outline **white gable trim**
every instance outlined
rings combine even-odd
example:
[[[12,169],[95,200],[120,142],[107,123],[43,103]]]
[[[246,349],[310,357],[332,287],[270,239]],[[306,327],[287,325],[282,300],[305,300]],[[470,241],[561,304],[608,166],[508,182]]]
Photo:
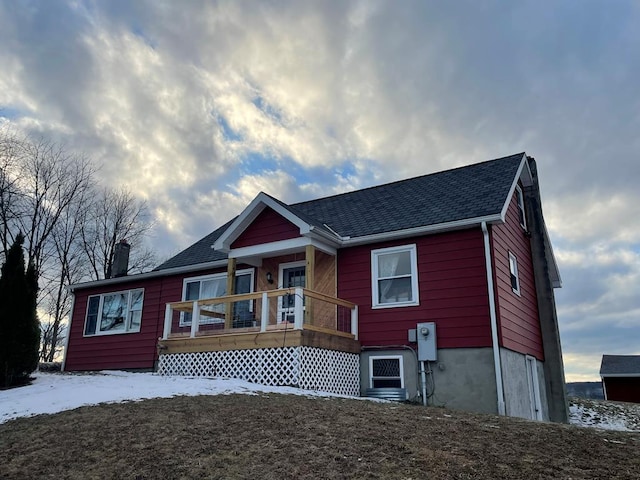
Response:
[[[507,221],[506,220],[506,214],[517,185],[519,180],[523,181],[522,182],[523,186],[527,187],[533,184],[532,179],[532,174],[529,167],[526,154],[523,154],[523,157],[517,171],[504,204],[501,210],[500,216],[503,222]]]
[[[231,245],[240,235],[258,216],[267,206],[299,228],[301,236],[309,234],[313,227],[295,215],[272,198],[263,192],[260,192],[254,199],[222,234],[211,247],[216,250],[228,253],[231,249]]]
[[[336,250],[335,248],[315,239],[307,237],[297,237],[299,238],[290,239],[244,247],[231,249],[228,254],[230,258],[243,259],[247,257],[256,257],[280,255],[299,251],[309,245],[312,245],[318,249],[330,255],[336,255]]]

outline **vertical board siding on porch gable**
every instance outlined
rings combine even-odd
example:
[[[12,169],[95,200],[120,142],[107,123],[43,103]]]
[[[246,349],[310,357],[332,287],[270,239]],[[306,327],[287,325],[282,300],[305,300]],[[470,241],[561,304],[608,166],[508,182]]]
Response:
[[[491,347],[491,334],[482,231],[478,228],[371,245],[361,246],[338,250],[338,296],[359,305],[359,339],[363,345],[408,345],[408,330],[416,327],[417,322],[436,322],[438,348],[475,347]],[[419,306],[372,309],[371,266],[371,250],[392,246],[408,245],[417,244],[419,292]]]
[[[266,243],[297,238],[301,235],[299,228],[271,208],[266,207],[240,235],[232,244],[232,248],[238,248],[263,244]]]
[[[153,369],[157,356],[157,340],[162,334],[166,302],[181,300],[183,276],[171,276],[116,284],[112,286],[76,290],[72,321],[65,370],[140,369]],[[88,296],[115,292],[143,287],[144,295],[142,311],[141,327],[140,332],[105,335],[83,336]]]
[[[493,226],[491,232],[492,254],[494,265],[495,275],[496,297],[500,339],[501,345],[519,353],[532,355],[543,362],[544,358],[538,311],[530,241],[520,224],[520,220],[516,197],[514,193],[508,208],[505,223]],[[509,262],[509,251],[517,257],[518,273],[520,288],[520,296],[514,293],[511,286]]]

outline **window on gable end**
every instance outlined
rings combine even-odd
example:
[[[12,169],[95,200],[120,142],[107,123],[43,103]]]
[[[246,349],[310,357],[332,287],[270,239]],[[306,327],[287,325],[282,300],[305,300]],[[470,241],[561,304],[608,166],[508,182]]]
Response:
[[[523,192],[520,186],[516,185],[515,193],[516,197],[518,211],[520,224],[526,231],[527,226],[526,221],[526,217],[524,203],[524,197]]]
[[[515,294],[520,295],[520,288],[518,271],[517,258],[509,251],[509,259],[510,279],[512,290]]]

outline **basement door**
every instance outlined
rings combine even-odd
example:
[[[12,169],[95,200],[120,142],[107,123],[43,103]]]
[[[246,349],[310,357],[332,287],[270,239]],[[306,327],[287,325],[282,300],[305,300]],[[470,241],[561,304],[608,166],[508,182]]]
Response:
[[[533,357],[528,355],[525,357],[526,365],[526,369],[530,400],[530,418],[534,420],[542,420],[542,412],[540,394],[537,370],[537,360]]]
[[[295,262],[280,264],[279,269],[279,288],[299,287],[304,288],[306,285],[306,276],[305,274],[306,264],[305,260],[300,262]],[[278,323],[286,322],[294,323],[295,294],[282,296],[281,300],[278,304]]]

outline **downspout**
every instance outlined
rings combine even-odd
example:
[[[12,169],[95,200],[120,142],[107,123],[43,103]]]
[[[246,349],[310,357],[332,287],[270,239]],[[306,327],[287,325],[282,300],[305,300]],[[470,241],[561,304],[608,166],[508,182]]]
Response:
[[[497,392],[497,402],[498,412],[501,416],[506,414],[503,384],[498,336],[497,320],[495,304],[495,296],[491,260],[491,252],[489,239],[489,235],[486,223],[484,220],[481,224],[484,240],[486,275],[487,279],[491,328],[495,376]]]

